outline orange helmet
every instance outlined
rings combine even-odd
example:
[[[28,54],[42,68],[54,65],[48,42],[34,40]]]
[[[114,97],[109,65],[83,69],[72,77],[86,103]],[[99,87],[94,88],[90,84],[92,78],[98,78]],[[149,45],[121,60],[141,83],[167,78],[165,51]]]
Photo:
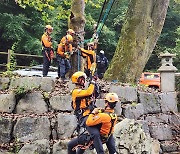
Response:
[[[84,72],[80,71],[76,72],[72,75],[71,79],[72,81],[72,83],[79,84],[81,85],[81,79],[86,80],[86,74]]]
[[[74,35],[75,33],[76,32],[72,29],[68,29],[67,33],[71,35]]]
[[[106,101],[110,103],[115,103],[119,101],[118,95],[115,93],[107,93],[105,97],[105,101]]]
[[[66,40],[69,42],[73,42],[73,37],[69,34],[66,35]]]
[[[53,30],[53,27],[51,25],[47,25],[46,24],[45,29],[52,30]]]

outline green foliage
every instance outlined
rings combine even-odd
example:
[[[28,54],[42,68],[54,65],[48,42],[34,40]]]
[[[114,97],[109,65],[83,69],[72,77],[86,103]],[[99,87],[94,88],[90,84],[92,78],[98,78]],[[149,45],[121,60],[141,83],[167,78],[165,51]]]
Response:
[[[21,86],[23,87],[18,87],[15,89],[14,90],[15,96],[17,100],[18,98],[18,100],[25,96],[28,92],[29,92],[31,91],[26,88],[27,87]]]
[[[14,52],[13,50],[10,50],[10,56],[11,54],[10,58],[10,62],[8,62],[7,67],[7,71],[14,71],[16,68],[16,63],[17,65],[15,57]]]
[[[26,93],[26,88],[24,87],[18,87],[18,88],[14,90],[15,94],[17,95],[21,95]]]
[[[14,142],[14,146],[12,147],[12,151],[16,154],[18,154],[23,145],[24,144],[20,143],[19,138],[16,137]]]
[[[176,84],[176,91],[179,91],[180,94],[180,77],[176,77],[176,81],[175,79],[176,83],[175,86]]]
[[[122,0],[120,1],[115,1],[115,3],[112,9],[110,15],[109,13],[109,18],[107,20],[106,24],[114,30],[115,30],[117,37],[118,39],[120,34],[120,33],[124,20],[125,19],[128,7],[129,0]]]
[[[15,41],[16,41],[20,40],[22,35],[23,35],[24,31],[23,29],[24,25],[27,25],[27,18],[24,17],[24,15],[20,14],[16,16],[12,15],[14,14],[0,13],[0,17],[1,27],[3,31],[2,38],[8,38],[8,40]]]
[[[179,16],[180,14],[175,13],[171,8],[169,8],[166,18],[165,23],[163,28],[162,33],[158,41],[158,44],[162,44],[162,45],[167,47],[170,48],[174,48],[176,45],[176,41],[177,35],[176,30],[180,24],[180,16]]]
[[[55,8],[50,4],[54,3],[54,0],[43,0],[45,1],[39,0],[34,1],[30,0],[15,0],[19,5],[20,6],[23,8],[26,8],[27,5],[31,7],[33,7],[37,10],[39,11],[43,11],[43,9],[50,8],[48,9],[52,10]]]
[[[19,5],[21,7],[25,9],[27,6],[31,7],[40,12],[41,12],[42,16],[42,19],[47,23],[51,23],[55,20],[60,19],[67,19],[68,16],[70,12],[71,11],[66,8],[69,7],[70,9],[71,4],[71,0],[66,0],[62,1],[56,0],[38,0],[34,1],[28,0],[16,0],[16,1]]]
[[[48,101],[50,97],[49,93],[47,92],[43,92],[43,97],[45,101]]]
[[[5,72],[3,72],[3,76],[8,77],[12,77],[13,76],[13,72],[11,71],[14,71],[16,68],[17,63],[16,60],[14,53],[15,48],[16,50],[17,43],[14,43],[11,49],[10,51],[9,49],[10,55],[10,60],[7,64],[7,71]]]
[[[2,35],[0,35],[0,42],[3,42],[2,44],[0,43],[0,49],[3,49],[4,51],[9,50],[15,41],[17,44],[16,52],[22,52],[24,53],[29,52],[35,54],[36,54],[40,53],[41,49],[41,44],[39,38],[42,34],[44,28],[40,13],[31,8],[27,7],[26,10],[22,9],[18,5],[14,3],[16,2],[10,1],[6,3],[0,3],[0,21],[1,23],[0,28],[0,32],[2,32]]]

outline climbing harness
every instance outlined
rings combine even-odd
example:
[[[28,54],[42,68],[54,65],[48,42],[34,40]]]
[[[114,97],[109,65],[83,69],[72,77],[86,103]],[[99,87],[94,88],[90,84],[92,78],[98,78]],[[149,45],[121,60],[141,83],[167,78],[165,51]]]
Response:
[[[87,131],[85,127],[84,128],[83,126],[84,130],[82,133],[78,133],[78,137],[79,141],[78,140],[78,145],[76,146],[72,149],[73,151],[77,149],[78,148],[83,149],[85,150],[89,148],[91,151],[94,148],[93,141],[90,135]],[[101,135],[101,140],[103,144],[107,142],[111,134],[113,126],[114,126],[114,123],[117,116],[116,115],[116,114],[103,111],[105,110],[100,110],[100,112],[103,112],[108,114],[111,118],[111,127],[108,134],[106,135]]]

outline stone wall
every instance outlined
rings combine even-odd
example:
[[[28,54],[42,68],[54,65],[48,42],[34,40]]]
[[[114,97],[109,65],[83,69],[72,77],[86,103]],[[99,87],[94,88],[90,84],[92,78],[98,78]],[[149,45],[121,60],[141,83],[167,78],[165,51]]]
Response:
[[[30,77],[26,77],[22,78],[13,78],[15,79],[4,78],[0,78],[0,154],[13,153],[22,154],[20,153],[32,154],[36,153],[57,154],[64,154],[67,150],[67,144],[76,126],[76,119],[72,112],[71,103],[71,91],[74,87],[71,82],[63,83],[54,80],[50,78]],[[180,133],[180,116],[177,110],[177,101],[176,92],[164,93],[151,90],[140,90],[136,87],[132,87],[128,85],[119,85],[111,83],[100,83],[101,87],[101,97],[97,99],[96,104],[99,107],[104,107],[104,102],[103,97],[106,92],[116,92],[121,100],[121,103],[117,104],[116,109],[115,109],[120,121],[116,126],[115,134],[118,151],[123,154],[130,152],[139,154],[139,148],[142,153],[165,153],[178,152],[178,144]],[[86,154],[94,153],[94,151],[87,151]],[[137,141],[135,144],[132,140]],[[126,134],[132,134],[129,136]]]

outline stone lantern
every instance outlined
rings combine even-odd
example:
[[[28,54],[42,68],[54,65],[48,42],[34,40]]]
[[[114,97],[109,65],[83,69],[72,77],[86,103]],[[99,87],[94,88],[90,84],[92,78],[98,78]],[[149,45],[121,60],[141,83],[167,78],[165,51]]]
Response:
[[[174,66],[173,65],[173,59],[176,55],[175,54],[171,54],[167,52],[166,53],[160,54],[161,59],[161,63],[162,65],[158,70],[160,73],[161,78],[160,82],[161,82],[160,86],[160,90],[163,92],[171,92],[175,91],[175,73],[177,70],[178,69]]]

